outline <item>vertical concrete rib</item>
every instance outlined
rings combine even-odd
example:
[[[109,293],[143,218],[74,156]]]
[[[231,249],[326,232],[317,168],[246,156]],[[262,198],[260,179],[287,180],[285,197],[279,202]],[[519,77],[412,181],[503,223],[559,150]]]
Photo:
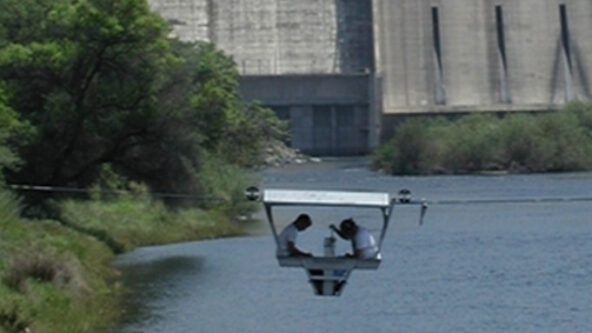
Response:
[[[381,61],[382,57],[381,52],[381,39],[382,37],[380,29],[381,22],[381,18],[379,14],[382,9],[381,6],[381,0],[372,0],[372,32],[374,67],[374,71],[369,77],[370,82],[369,87],[369,95],[370,101],[368,111],[369,111],[368,122],[368,146],[371,151],[378,146],[381,133],[382,124],[380,115],[382,114],[383,99],[382,88],[382,75],[383,69]]]
[[[274,62],[273,60],[274,66],[272,73],[276,75],[282,73],[282,69],[281,52],[282,45],[279,34],[278,23],[278,9],[279,7],[277,2],[275,2],[275,7],[270,16],[273,22],[272,29],[273,27],[273,43],[275,47]]]
[[[573,60],[573,71],[574,87],[576,98],[592,98],[591,76],[592,74],[592,19],[592,1],[570,1],[567,10],[570,20],[571,48]]]
[[[562,55],[564,71],[565,100],[566,102],[574,99],[573,85],[572,74],[573,73],[572,66],[572,59],[570,47],[570,40],[569,25],[566,7],[565,3],[560,3],[558,8],[561,36]]]
[[[208,29],[207,33],[209,41],[214,44],[217,44],[216,33],[216,24],[215,26],[216,19],[216,15],[217,11],[215,6],[216,6],[214,0],[207,0],[206,5],[207,18],[207,22],[206,24]]]
[[[498,4],[493,7],[495,14],[495,29],[497,45],[498,68],[499,76],[499,103],[511,103],[511,96],[508,85],[507,57],[505,37],[504,15],[503,6]]]
[[[446,96],[444,84],[442,57],[442,51],[440,19],[439,6],[431,6],[432,30],[432,45],[434,64],[434,96],[435,104],[440,104],[442,105],[446,104]]]
[[[381,50],[381,44],[382,34],[380,28],[382,24],[381,15],[379,14],[383,11],[382,4],[382,0],[372,0],[372,34],[374,59],[374,63],[375,73],[381,77],[383,71],[381,59],[382,59]]]

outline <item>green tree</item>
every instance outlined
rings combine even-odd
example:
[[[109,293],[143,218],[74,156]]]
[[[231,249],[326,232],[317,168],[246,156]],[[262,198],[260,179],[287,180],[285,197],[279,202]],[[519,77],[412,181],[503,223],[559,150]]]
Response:
[[[190,106],[195,114],[196,127],[202,135],[204,147],[209,151],[223,158],[228,162],[244,166],[251,166],[261,162],[264,143],[272,139],[281,139],[285,137],[287,132],[285,124],[278,120],[272,110],[263,107],[257,103],[246,102],[238,95],[239,75],[234,60],[208,43],[199,43],[194,45],[190,44],[178,45],[184,50],[183,56],[191,66],[188,70],[191,74],[193,84],[191,88]]]
[[[25,44],[38,40],[44,33],[43,25],[46,20],[48,11],[59,2],[65,2],[65,0],[2,0],[2,9],[0,12],[0,47],[5,45],[8,42],[17,42]]]
[[[3,180],[3,171],[6,169],[15,171],[22,162],[15,152],[16,145],[26,139],[27,135],[31,129],[27,124],[19,120],[18,114],[8,106],[8,95],[4,89],[4,85],[0,82],[0,180]]]
[[[156,108],[155,98],[161,74],[178,61],[170,52],[166,38],[167,26],[161,18],[151,13],[144,0],[103,1],[81,0],[70,2],[55,1],[48,7],[42,2],[31,1],[33,13],[46,13],[37,25],[39,30],[35,36],[13,32],[7,35],[13,38],[0,51],[0,74],[8,84],[13,93],[12,107],[38,129],[34,142],[20,151],[27,163],[20,171],[11,175],[15,181],[42,184],[66,184],[87,185],[95,178],[101,164],[119,159],[138,146],[161,138],[153,134],[158,131],[160,118]],[[33,4],[41,6],[44,10],[37,9]]]
[[[22,3],[15,0],[7,0],[7,12],[15,14],[33,26],[18,26],[11,15],[0,15],[1,33],[8,39],[0,45],[0,79],[5,80],[12,96],[10,106],[37,129],[31,143],[18,150],[25,163],[21,170],[9,173],[11,182],[86,187],[96,182],[105,166],[129,179],[146,183],[155,191],[189,192],[198,194],[210,187],[200,175],[205,159],[214,158],[218,161],[245,166],[258,163],[265,140],[284,133],[283,126],[271,111],[256,104],[243,102],[238,93],[238,74],[234,61],[210,44],[203,43],[193,44],[167,39],[169,29],[163,19],[151,13],[145,0],[76,0],[72,1],[26,0]],[[29,12],[22,9],[30,5]]]

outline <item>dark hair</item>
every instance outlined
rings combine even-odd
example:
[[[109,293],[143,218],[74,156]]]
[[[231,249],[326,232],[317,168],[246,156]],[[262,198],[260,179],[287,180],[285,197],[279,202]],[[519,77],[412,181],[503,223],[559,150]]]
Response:
[[[340,225],[340,229],[343,231],[352,231],[355,229],[356,225],[353,219],[352,218],[348,218],[348,219],[343,220]]]
[[[297,218],[293,223],[299,231],[301,231],[307,228],[311,225],[312,225],[312,221],[308,214],[302,214],[297,217]]]
[[[306,222],[310,223],[312,222],[310,216],[307,214],[300,214],[297,218],[295,222],[301,222],[299,223]]]

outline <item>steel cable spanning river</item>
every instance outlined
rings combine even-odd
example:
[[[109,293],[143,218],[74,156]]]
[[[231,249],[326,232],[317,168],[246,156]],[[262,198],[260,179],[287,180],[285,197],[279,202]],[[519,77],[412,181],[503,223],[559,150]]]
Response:
[[[510,198],[592,198],[592,173],[528,175],[399,177],[387,176],[367,170],[363,159],[340,160],[270,169],[263,172],[261,187],[305,189],[352,189],[396,192],[402,188],[409,188],[415,197],[434,202],[484,200],[488,203],[430,205],[422,227],[418,226],[419,207],[396,207],[383,247],[383,263],[377,271],[354,271],[342,296],[325,298],[314,296],[303,269],[279,268],[275,256],[275,244],[265,222],[252,228],[250,237],[217,240],[142,248],[119,257],[116,264],[123,269],[127,282],[135,291],[133,302],[139,308],[113,333],[151,332],[493,332],[592,332],[592,202],[587,200],[490,202]],[[372,210],[319,208],[306,210],[313,217],[314,225],[299,235],[298,246],[322,255],[322,239],[329,234],[328,225],[352,216],[375,233],[380,229],[380,217]],[[279,212],[277,220],[286,224],[302,210],[291,206]],[[348,251],[348,245],[339,240],[338,251]]]

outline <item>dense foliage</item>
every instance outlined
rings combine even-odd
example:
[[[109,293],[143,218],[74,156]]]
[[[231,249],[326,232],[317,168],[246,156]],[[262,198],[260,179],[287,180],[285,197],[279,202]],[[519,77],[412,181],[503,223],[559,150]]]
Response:
[[[0,332],[91,332],[108,328],[122,312],[117,304],[121,296],[121,287],[112,281],[116,272],[110,267],[113,254],[140,246],[240,234],[242,228],[233,220],[254,209],[253,203],[247,203],[241,193],[252,181],[245,167],[261,163],[264,143],[284,136],[284,127],[269,109],[242,100],[238,94],[238,73],[232,59],[207,43],[185,43],[168,38],[169,28],[163,19],[150,11],[146,0],[2,0],[0,15]],[[87,189],[82,198],[71,195],[54,200],[48,192],[20,192],[20,199],[5,188],[5,183],[39,185]],[[167,194],[176,194],[174,203],[197,203],[199,207],[172,205],[162,199]],[[22,206],[37,219],[27,220],[18,215]],[[38,219],[50,212],[60,222]]]
[[[0,81],[0,182],[3,177],[2,170],[15,170],[20,163],[21,162],[15,151],[16,143],[11,141],[11,139],[18,137],[24,140],[30,129],[26,124],[19,120],[19,115],[7,105],[8,97],[3,85]]]
[[[11,150],[0,150],[0,166],[13,167],[6,172],[7,181],[18,184],[87,187],[97,182],[106,165],[116,173],[130,180],[148,184],[152,191],[203,195],[210,179],[201,175],[203,166],[212,159],[221,163],[245,166],[260,162],[263,142],[267,137],[281,134],[281,125],[269,110],[241,100],[237,93],[238,75],[233,60],[208,44],[188,44],[168,39],[169,28],[163,19],[151,12],[145,0],[4,0],[0,17],[0,80],[5,88],[0,93],[0,109],[3,114],[14,111],[10,118],[19,119],[33,128],[27,133],[13,133]],[[20,169],[13,168],[18,158],[23,161]],[[0,138],[0,145],[8,146],[7,138]]]
[[[0,333],[31,332],[47,333],[58,332],[92,332],[107,329],[120,314],[114,302],[122,291],[120,286],[109,283],[116,273],[110,265],[113,254],[105,244],[89,236],[63,227],[55,221],[32,221],[24,220],[19,217],[17,203],[14,197],[5,191],[0,190]]]
[[[592,102],[573,102],[560,111],[537,114],[508,114],[500,118],[490,114],[477,114],[465,116],[455,120],[449,120],[442,118],[417,118],[406,121],[397,129],[395,137],[389,142],[378,148],[372,156],[373,167],[394,174],[470,173],[491,170],[508,170],[512,172],[548,172],[588,170],[592,169]]]

